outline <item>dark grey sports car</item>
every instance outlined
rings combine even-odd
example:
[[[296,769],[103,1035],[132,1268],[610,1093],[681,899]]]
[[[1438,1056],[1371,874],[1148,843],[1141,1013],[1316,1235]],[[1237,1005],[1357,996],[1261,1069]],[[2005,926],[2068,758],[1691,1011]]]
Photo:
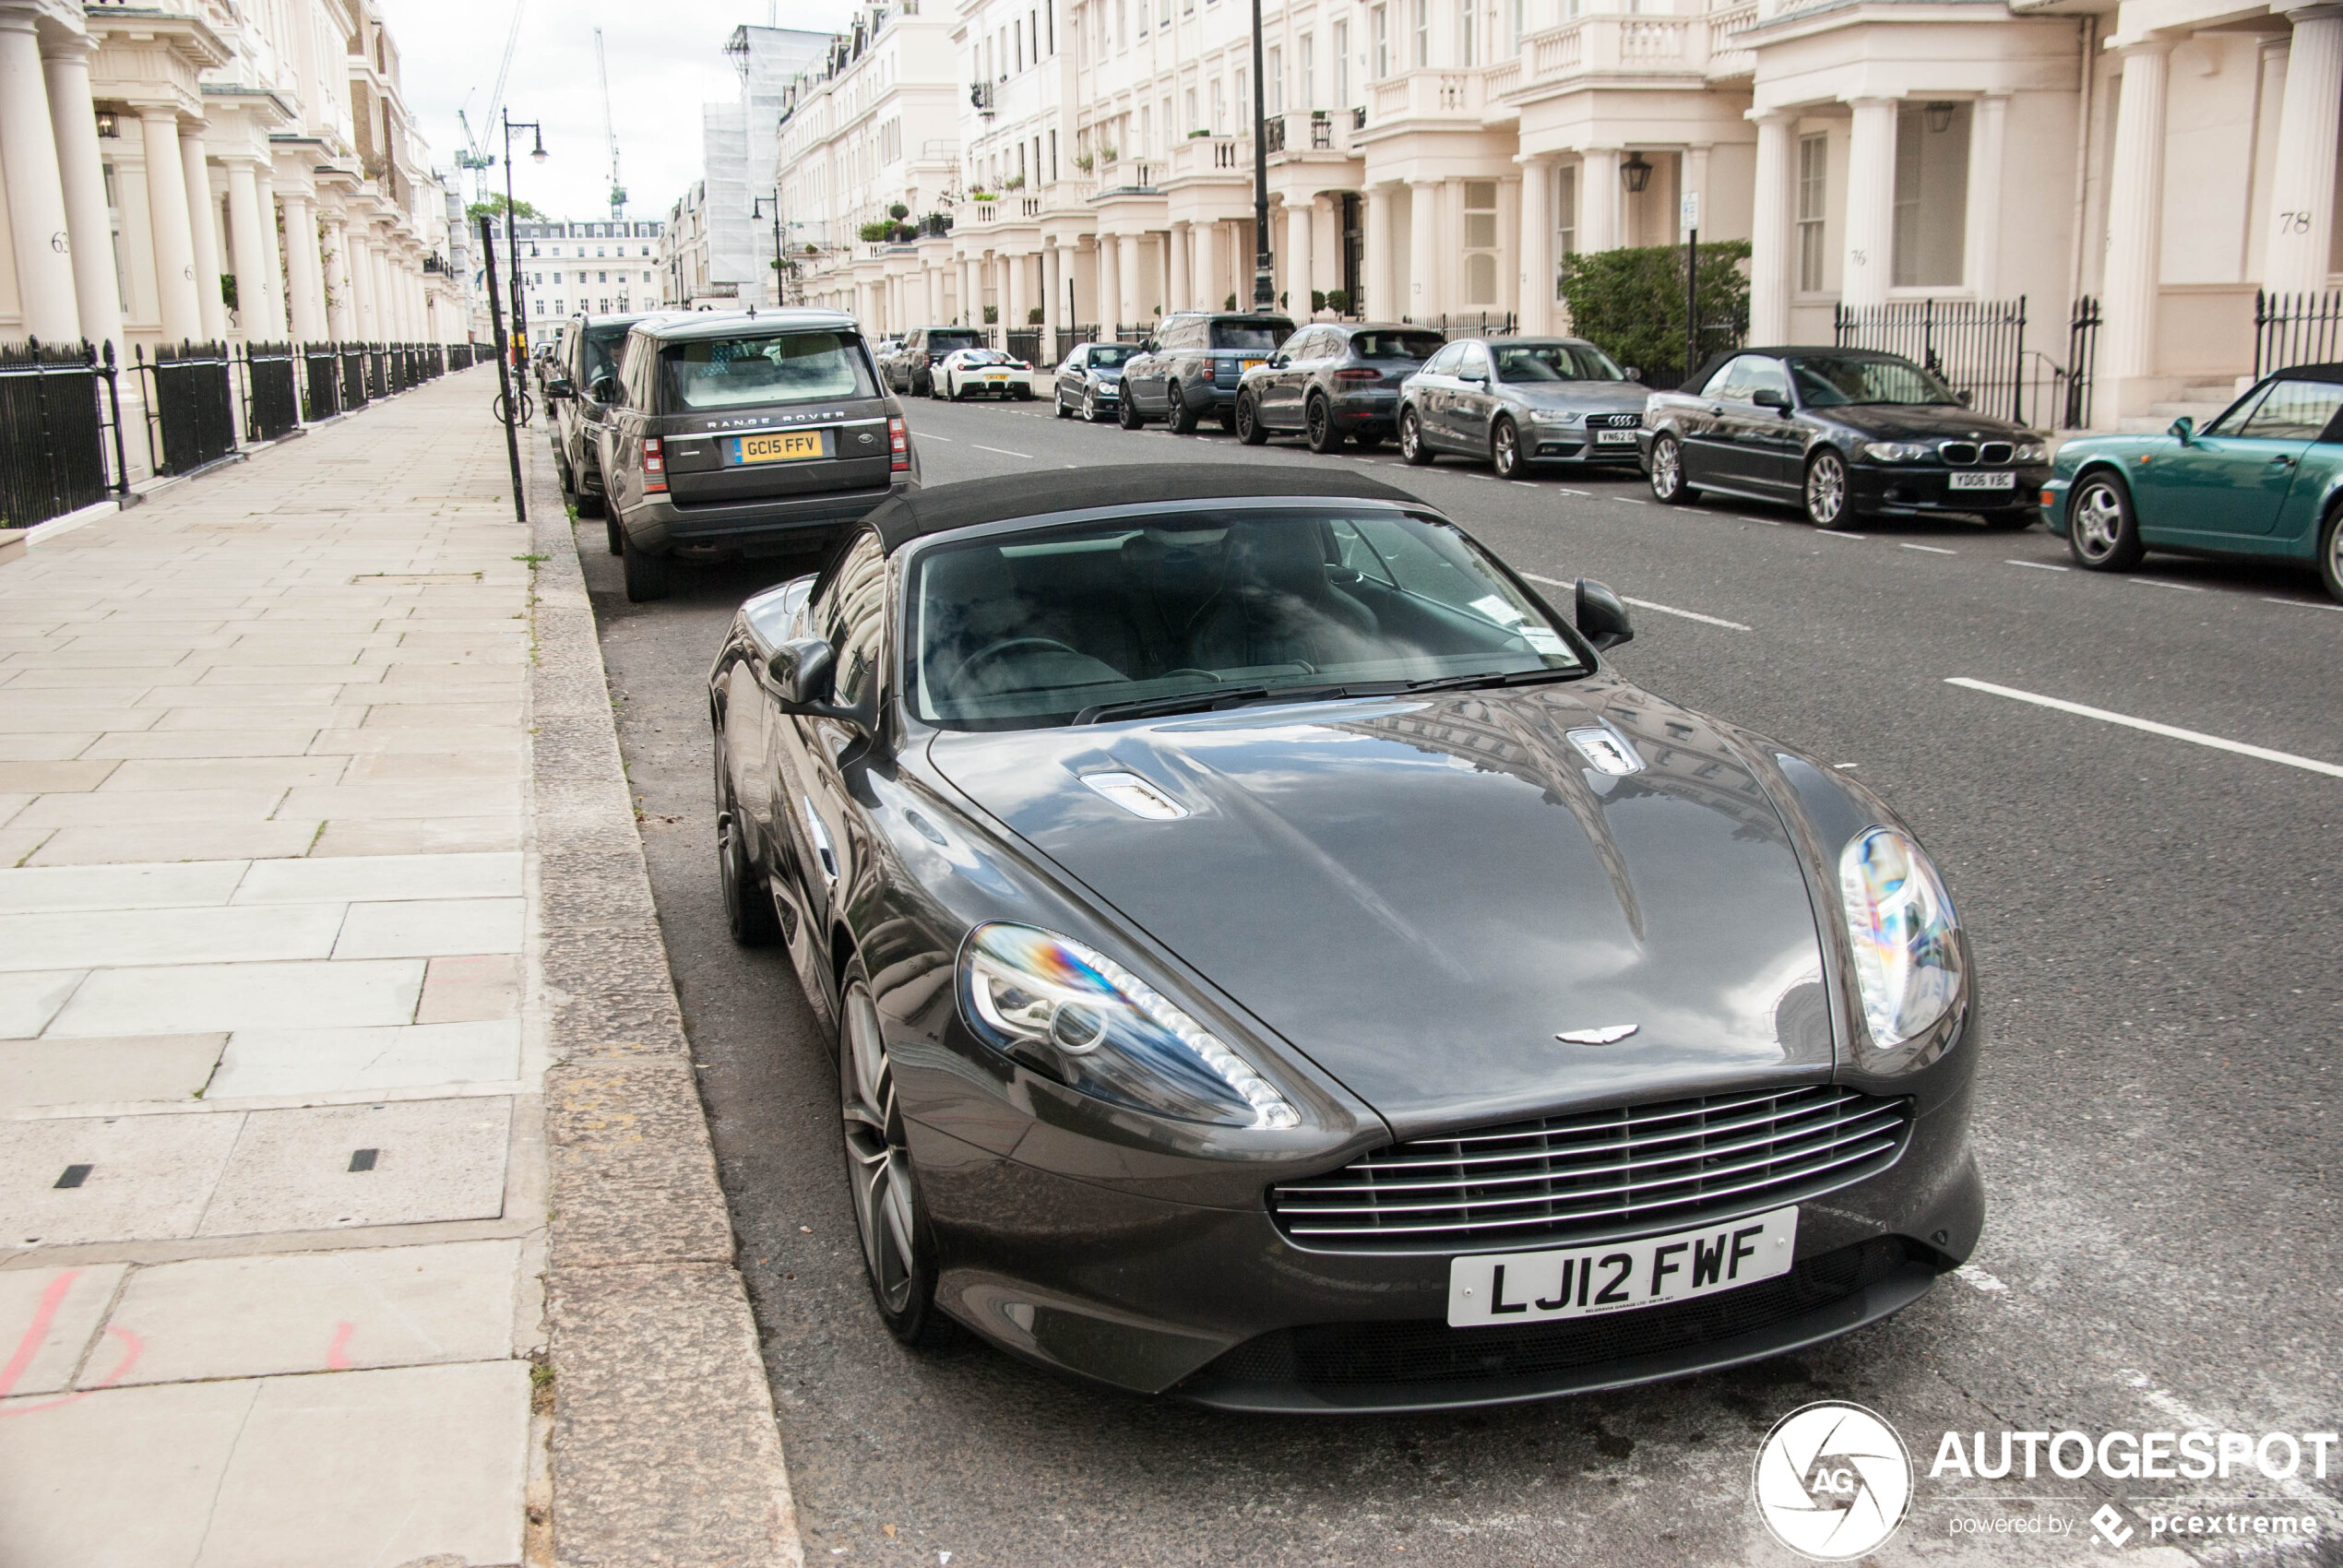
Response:
[[[1909,1305],[1973,1248],[1983,1213],[1967,1124],[1982,1032],[1966,942],[1937,874],[1891,812],[1842,774],[1635,688],[1597,652],[1632,635],[1617,599],[1582,581],[1568,620],[1453,523],[1405,492],[1340,471],[1243,466],[1123,468],[965,483],[903,495],[870,513],[824,571],[747,601],[711,671],[721,886],[739,941],[780,941],[836,1039],[847,1170],[877,1308],[896,1335],[919,1342],[945,1314],[1013,1353],[1117,1386],[1246,1410],[1358,1410],[1488,1405],[1654,1380],[1769,1356],[1849,1331]]]

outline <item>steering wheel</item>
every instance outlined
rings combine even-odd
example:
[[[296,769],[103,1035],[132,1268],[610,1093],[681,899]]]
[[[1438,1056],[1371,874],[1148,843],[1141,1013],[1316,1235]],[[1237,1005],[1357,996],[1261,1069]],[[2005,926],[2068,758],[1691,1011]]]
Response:
[[[949,684],[958,686],[974,668],[1019,651],[1055,651],[1084,658],[1080,651],[1054,639],[1038,636],[1026,636],[1002,638],[972,653],[955,668]]]

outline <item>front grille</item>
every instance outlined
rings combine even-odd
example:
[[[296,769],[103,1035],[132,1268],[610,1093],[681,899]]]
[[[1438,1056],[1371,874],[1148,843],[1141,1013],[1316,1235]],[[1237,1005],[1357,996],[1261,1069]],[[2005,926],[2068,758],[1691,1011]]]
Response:
[[[1813,1313],[1885,1279],[1919,1256],[1902,1238],[1883,1237],[1801,1261],[1786,1275],[1723,1292],[1656,1307],[1543,1324],[1457,1329],[1438,1319],[1331,1324],[1277,1330],[1237,1346],[1200,1371],[1196,1381],[1260,1384],[1351,1385],[1437,1384],[1546,1375],[1640,1357],[1665,1354],[1755,1331]]]
[[[1960,466],[1974,465],[1979,459],[1979,449],[1977,444],[1970,442],[1946,442],[1940,445],[1940,455],[1947,464]]]
[[[1684,1226],[1805,1198],[1876,1174],[1898,1158],[1909,1126],[1910,1100],[1879,1099],[1835,1086],[1816,1085],[1587,1111],[1402,1144],[1371,1152],[1334,1173],[1270,1188],[1267,1204],[1280,1230],[1296,1243],[1324,1251],[1446,1252],[1554,1244]]]
[[[2010,462],[2014,455],[2015,448],[2013,444],[2006,442],[1986,442],[1980,447],[1980,460],[1987,465],[1999,465]]]
[[[1634,428],[1640,424],[1640,414],[1630,411],[1622,413],[1603,414],[1589,414],[1586,420],[1586,425],[1590,428]]]

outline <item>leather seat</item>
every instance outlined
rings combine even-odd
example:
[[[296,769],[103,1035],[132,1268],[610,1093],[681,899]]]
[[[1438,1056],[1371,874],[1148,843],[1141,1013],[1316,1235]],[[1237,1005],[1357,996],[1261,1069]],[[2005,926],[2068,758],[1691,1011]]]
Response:
[[[1378,621],[1372,610],[1330,582],[1321,531],[1314,522],[1296,520],[1241,524],[1231,532],[1221,588],[1196,618],[1188,638],[1187,661],[1202,669],[1230,670],[1303,663],[1317,667],[1379,656]]]

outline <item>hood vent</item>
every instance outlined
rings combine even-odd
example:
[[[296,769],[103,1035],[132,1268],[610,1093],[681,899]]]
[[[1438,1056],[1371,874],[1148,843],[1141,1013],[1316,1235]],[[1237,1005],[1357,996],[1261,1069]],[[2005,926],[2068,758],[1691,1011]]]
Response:
[[[1188,810],[1161,792],[1157,787],[1136,774],[1116,771],[1081,775],[1082,782],[1097,793],[1136,816],[1150,821],[1177,820],[1190,815]]]

